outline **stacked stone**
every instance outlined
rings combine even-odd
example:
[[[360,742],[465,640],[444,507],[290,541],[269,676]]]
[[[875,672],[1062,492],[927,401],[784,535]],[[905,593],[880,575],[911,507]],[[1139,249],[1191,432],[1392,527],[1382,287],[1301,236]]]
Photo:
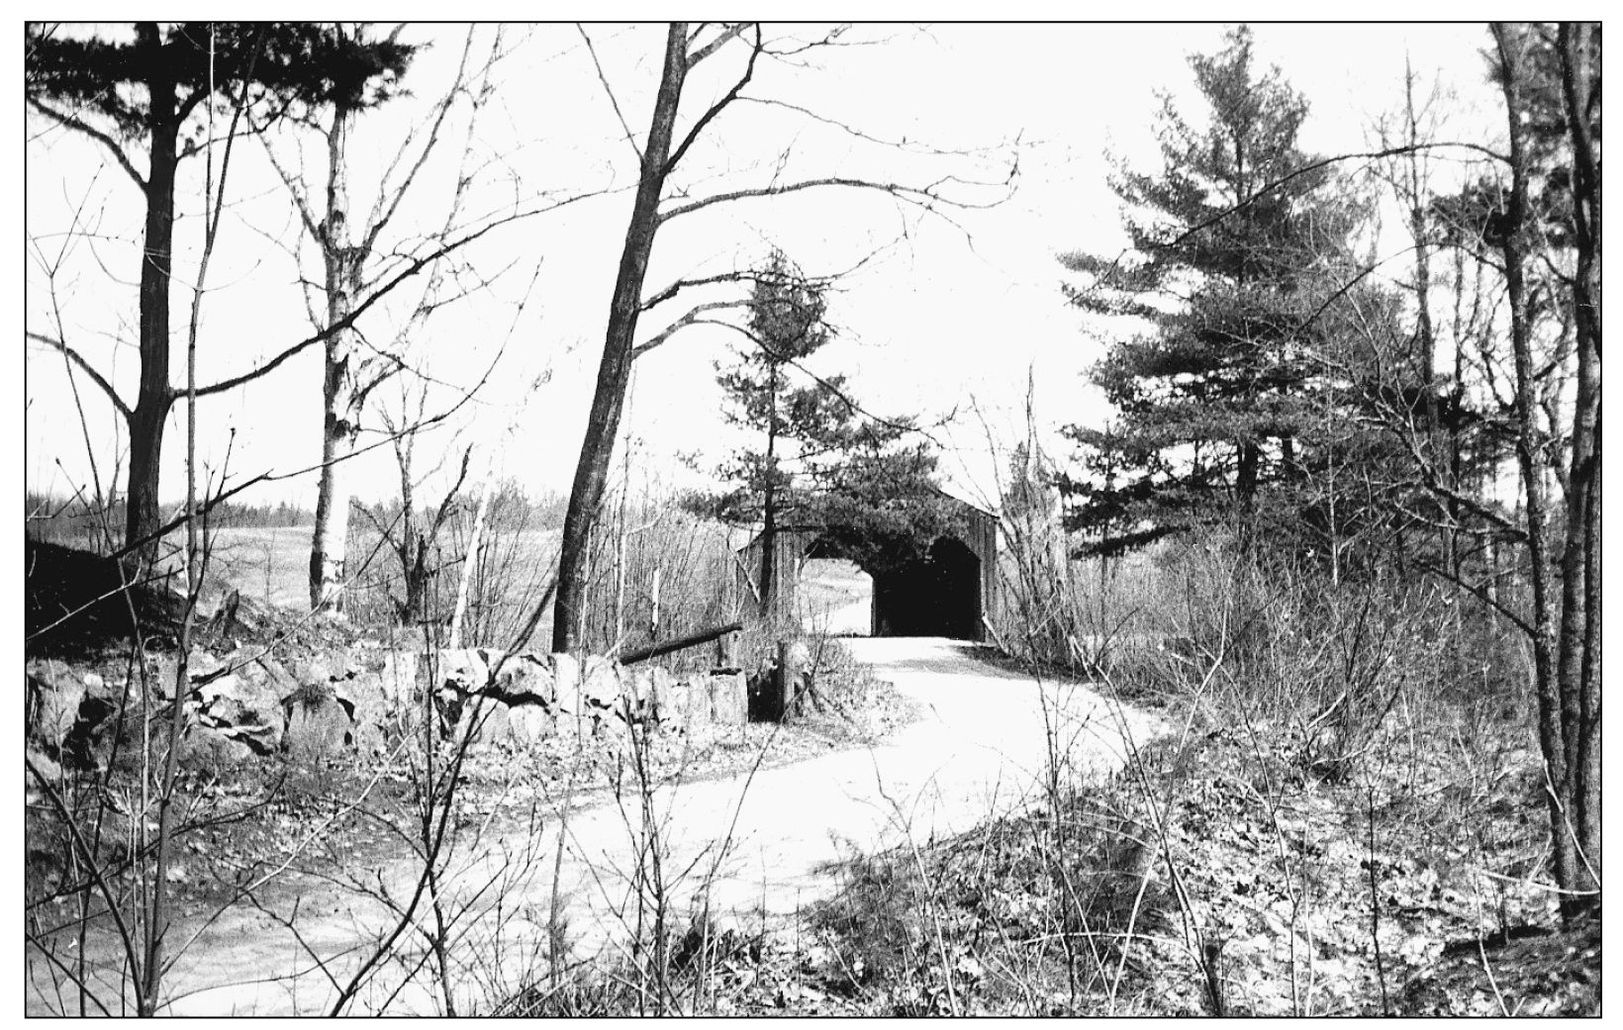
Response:
[[[432,712],[443,737],[521,749],[555,736],[617,735],[636,724],[678,732],[744,724],[747,714],[744,675],[731,669],[677,679],[664,669],[622,666],[610,659],[593,657],[582,663],[567,655],[512,654],[481,648],[445,649],[427,653],[362,647],[343,648],[284,663],[257,647],[243,647],[220,657],[198,649],[188,658],[188,690],[180,706],[185,723],[180,756],[185,763],[218,767],[281,751],[300,759],[320,759],[348,751],[379,751],[420,725],[426,710]],[[28,741],[36,764],[96,766],[139,725],[139,707],[124,700],[141,697],[141,683],[106,682],[100,674],[57,661],[32,660],[26,666]],[[144,667],[156,716],[170,717],[176,670],[173,656],[149,656]],[[123,707],[125,726],[112,726]]]

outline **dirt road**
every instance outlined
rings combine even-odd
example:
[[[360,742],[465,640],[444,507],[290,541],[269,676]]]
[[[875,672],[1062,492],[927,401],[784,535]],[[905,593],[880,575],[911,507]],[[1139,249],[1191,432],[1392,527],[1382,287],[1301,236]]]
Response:
[[[1124,731],[1141,743],[1156,732],[1153,719],[1109,705],[1083,684],[1034,681],[988,660],[976,646],[938,639],[860,639],[849,642],[856,655],[919,707],[919,719],[876,747],[844,751],[739,778],[661,788],[654,797],[662,879],[670,885],[668,908],[683,927],[701,883],[708,881],[711,910],[750,926],[759,916],[785,917],[837,889],[836,865],[855,854],[962,832],[996,813],[1015,809],[1038,788],[1051,734],[1078,769],[1104,772],[1121,764]],[[336,896],[300,898],[299,941],[273,918],[252,912],[231,915],[201,933],[170,973],[172,1014],[289,1014],[322,1012],[386,921],[382,908]],[[543,966],[559,820],[547,819],[539,836],[507,834],[462,862],[439,892],[442,903],[477,892],[480,921],[455,949],[460,972],[451,988],[461,1011],[516,985]],[[578,812],[570,819],[558,883],[575,957],[621,946],[638,916],[627,898],[645,822],[630,799],[623,810],[613,803]],[[443,1007],[428,976],[408,983],[398,963],[390,963],[358,998],[354,1011],[433,1012]],[[382,870],[382,881],[399,897],[409,889],[411,868]],[[423,951],[422,939],[401,941],[409,964]],[[321,971],[309,951],[331,958]],[[31,1011],[45,1004],[31,986]]]

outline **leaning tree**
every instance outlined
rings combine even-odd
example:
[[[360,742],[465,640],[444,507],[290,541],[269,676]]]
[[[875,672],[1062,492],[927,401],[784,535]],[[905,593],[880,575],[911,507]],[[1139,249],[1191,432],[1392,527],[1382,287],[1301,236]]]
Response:
[[[753,281],[746,272],[678,279],[652,294],[643,290],[656,235],[675,220],[694,218],[740,201],[826,189],[852,189],[878,193],[924,210],[990,206],[1007,197],[1017,167],[1011,159],[1006,179],[991,182],[960,176],[950,169],[917,185],[836,173],[789,180],[774,173],[770,181],[698,195],[695,185],[672,182],[696,144],[710,136],[723,115],[746,105],[776,108],[785,116],[838,125],[816,112],[757,92],[756,74],[775,63],[803,66],[809,53],[837,45],[846,30],[842,26],[815,40],[771,39],[758,23],[672,23],[667,27],[661,70],[648,129],[640,144],[622,117],[621,124],[639,163],[638,181],[609,308],[593,399],[573,481],[562,534],[551,650],[563,653],[577,648],[586,584],[587,545],[605,493],[611,459],[635,358],[668,340],[676,331],[704,320],[704,313],[722,307],[743,308],[747,297],[698,304],[650,338],[638,343],[639,319],[692,290],[723,283]],[[719,96],[691,117],[684,132],[677,127],[693,71],[725,54],[735,55],[741,67],[719,85]],[[873,136],[842,126],[853,138],[873,142]]]

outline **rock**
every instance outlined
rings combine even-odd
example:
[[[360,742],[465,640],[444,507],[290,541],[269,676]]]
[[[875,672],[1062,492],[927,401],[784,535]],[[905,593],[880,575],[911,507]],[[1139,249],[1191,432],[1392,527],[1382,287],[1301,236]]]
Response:
[[[574,657],[566,654],[551,655],[554,709],[557,714],[574,716],[579,713],[581,706],[581,678],[580,665]]]
[[[434,679],[430,686],[435,689],[451,687],[464,694],[482,689],[488,678],[488,666],[475,648],[441,649],[419,666],[419,680],[426,676]]]
[[[668,670],[657,666],[649,671],[649,699],[652,718],[661,723],[671,722],[680,725],[680,714],[673,708],[672,689],[674,681]]]
[[[216,729],[195,724],[185,730],[179,743],[179,761],[183,767],[194,770],[218,773],[252,760],[255,756],[255,751],[243,741]]]
[[[62,773],[61,764],[29,742],[25,751],[27,761],[25,765],[25,795],[29,804],[37,803],[44,795],[39,779],[43,777],[44,781],[54,787],[60,783]]]
[[[466,736],[474,746],[510,745],[512,734],[509,717],[509,706],[502,702],[491,698],[476,695],[469,698],[462,708],[456,730],[456,739],[460,740]]]
[[[689,678],[673,683],[669,689],[669,701],[671,714],[668,723],[690,732],[707,726],[711,723],[709,698],[704,687]]]
[[[549,664],[544,658],[533,654],[520,654],[509,659],[497,675],[496,687],[514,703],[518,703],[525,699],[531,699],[551,705],[555,697],[553,678]]]
[[[351,716],[334,692],[331,683],[305,686],[283,701],[286,719],[283,738],[285,747],[294,758],[307,760],[332,757],[353,743],[353,722]]]
[[[717,725],[744,725],[748,719],[747,687],[745,677],[741,671],[727,672],[713,672],[706,679],[706,689],[709,697],[711,718]]]
[[[26,709],[25,725],[27,736],[54,751],[60,747],[79,720],[80,707],[87,694],[87,683],[63,663],[54,661],[32,661],[25,666]]]
[[[243,649],[226,657],[222,664],[233,671],[198,687],[202,703],[199,721],[258,753],[269,753],[279,747],[285,720],[282,699],[295,691],[298,685],[269,657],[254,658],[256,651]]]
[[[415,700],[414,693],[417,684],[420,655],[414,651],[391,651],[383,652],[378,672],[385,702],[390,706],[391,715],[398,715]]]
[[[508,719],[513,745],[522,748],[527,748],[535,745],[552,735],[555,721],[553,713],[545,705],[537,704],[513,705],[508,712]]]
[[[623,690],[620,676],[621,666],[612,659],[594,656],[587,658],[583,678],[581,692],[584,704],[591,709],[606,712],[618,709]]]
[[[334,693],[341,703],[346,704],[354,724],[354,744],[365,751],[374,751],[384,747],[386,739],[386,728],[391,715],[391,708],[386,699],[383,677],[380,673],[368,671],[352,671],[346,678],[333,682]]]

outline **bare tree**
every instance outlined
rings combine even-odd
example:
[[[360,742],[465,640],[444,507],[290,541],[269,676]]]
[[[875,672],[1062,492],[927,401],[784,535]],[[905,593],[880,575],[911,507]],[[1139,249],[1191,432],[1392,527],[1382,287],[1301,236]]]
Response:
[[[802,58],[807,51],[836,44],[844,29],[836,28],[819,40],[778,45],[768,41],[760,25],[747,23],[702,24],[692,29],[685,22],[668,25],[660,78],[647,135],[640,146],[621,116],[622,125],[639,161],[639,178],[609,309],[595,392],[573,481],[563,529],[552,639],[553,652],[576,650],[586,586],[585,563],[590,532],[604,498],[610,463],[634,359],[649,348],[636,345],[639,317],[691,288],[750,278],[747,273],[679,280],[652,294],[644,295],[644,282],[654,241],[660,229],[675,219],[734,202],[828,188],[843,188],[878,192],[930,212],[942,206],[965,207],[990,206],[1003,198],[1014,177],[1014,163],[1003,182],[981,182],[948,174],[922,186],[837,175],[821,176],[722,191],[703,196],[667,195],[666,185],[685,157],[725,111],[741,102],[759,102],[823,121],[812,111],[745,94],[763,61]],[[743,50],[743,66],[729,88],[699,114],[678,140],[677,123],[686,84],[695,67],[719,53]],[[994,198],[979,200],[952,195],[952,187],[997,193]],[[675,320],[660,339],[693,320],[696,309]],[[743,298],[708,305],[744,306]]]
[[[391,346],[369,345],[349,317],[378,274],[379,242],[437,148],[442,148],[452,106],[463,97],[469,106],[457,178],[443,227],[430,238],[443,241],[453,237],[474,174],[472,138],[479,111],[490,94],[490,76],[505,50],[502,28],[498,25],[481,61],[474,61],[475,28],[469,27],[454,78],[423,121],[417,122],[398,145],[380,180],[370,212],[362,219],[352,207],[350,161],[355,130],[364,113],[393,98],[416,48],[398,42],[404,26],[397,25],[381,40],[372,40],[370,26],[337,24],[320,30],[319,39],[325,52],[371,54],[373,73],[357,81],[336,80],[316,73],[295,97],[303,108],[298,119],[325,139],[326,181],[315,185],[300,181],[264,135],[268,157],[288,189],[306,234],[321,256],[325,297],[319,314],[307,288],[307,303],[317,330],[340,327],[325,339],[323,390],[323,448],[309,570],[310,607],[342,612],[351,489],[347,468],[357,446],[368,398],[379,385],[407,368],[400,351],[436,304],[425,298],[437,292],[445,274],[444,262],[434,264],[424,296]],[[312,193],[324,193],[324,205],[313,202]]]

